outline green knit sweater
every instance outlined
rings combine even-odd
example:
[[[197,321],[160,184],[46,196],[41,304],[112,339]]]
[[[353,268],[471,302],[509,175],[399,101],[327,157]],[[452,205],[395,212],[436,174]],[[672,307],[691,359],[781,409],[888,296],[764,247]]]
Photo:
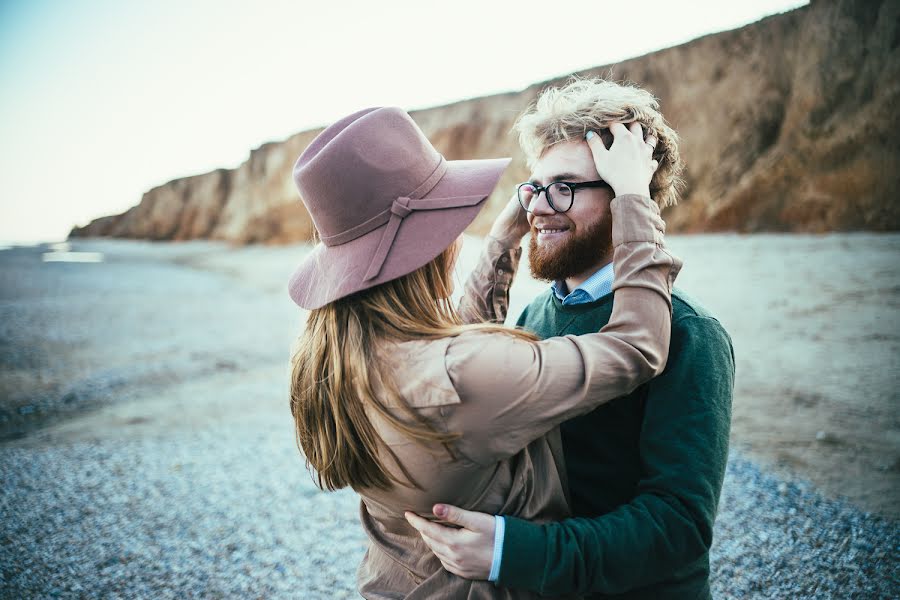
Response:
[[[546,595],[597,594],[592,598],[709,598],[709,556],[715,516],[726,465],[734,378],[734,356],[730,337],[718,321],[678,289],[673,295],[672,337],[667,365],[663,374],[632,392],[564,424],[561,429],[574,519],[542,525],[507,517],[499,585],[529,589]],[[587,304],[564,306],[549,289],[526,308],[518,324],[542,337],[596,332],[610,320],[613,303],[613,293]]]

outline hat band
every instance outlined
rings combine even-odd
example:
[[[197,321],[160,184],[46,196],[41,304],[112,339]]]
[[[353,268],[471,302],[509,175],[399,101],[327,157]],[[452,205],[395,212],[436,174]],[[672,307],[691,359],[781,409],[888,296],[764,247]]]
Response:
[[[370,232],[388,222],[393,206],[364,222],[337,234],[330,236],[319,236],[322,243],[329,247],[344,244]],[[445,174],[448,168],[447,162],[441,154],[438,163],[430,175],[414,190],[405,197],[419,199],[433,189],[438,182]]]
[[[475,205],[485,198],[485,195],[477,195],[473,196],[466,196],[426,199],[413,199],[406,197],[397,198],[389,209],[380,214],[385,216],[388,224],[383,233],[379,244],[374,254],[363,281],[368,281],[378,276],[381,270],[401,224],[402,220],[412,212],[420,210],[435,210],[471,206]]]

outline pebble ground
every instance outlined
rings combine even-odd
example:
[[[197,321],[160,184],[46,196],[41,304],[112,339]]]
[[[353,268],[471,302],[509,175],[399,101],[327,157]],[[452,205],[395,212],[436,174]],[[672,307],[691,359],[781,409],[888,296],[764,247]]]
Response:
[[[358,500],[352,492],[324,493],[314,487],[282,422],[267,428],[226,427],[184,435],[125,440],[110,439],[57,446],[4,448],[0,465],[0,581],[5,598],[355,598],[354,571],[364,551],[364,537],[357,521]],[[822,497],[801,484],[782,481],[761,471],[750,462],[733,453],[729,465],[711,554],[713,591],[716,598],[896,598],[900,589],[900,535],[896,524]]]
[[[75,248],[106,252],[103,265],[41,264],[40,249],[5,250],[0,266],[0,432],[0,572],[0,598],[356,598],[354,576],[366,544],[357,518],[358,500],[352,492],[323,493],[313,485],[294,442],[286,400],[286,349],[298,330],[300,316],[286,298],[283,283],[298,257],[250,247],[233,256],[214,245],[157,245],[134,242],[79,242]],[[900,598],[900,532],[896,521],[866,513],[845,502],[824,497],[810,484],[769,473],[738,451],[731,452],[711,553],[712,583],[715,598]]]

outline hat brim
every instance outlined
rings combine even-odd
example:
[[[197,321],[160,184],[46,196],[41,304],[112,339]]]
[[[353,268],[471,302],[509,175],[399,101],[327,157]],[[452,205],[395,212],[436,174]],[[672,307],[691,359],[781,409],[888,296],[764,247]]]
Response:
[[[447,171],[435,186],[423,199],[456,196],[483,196],[479,202],[469,206],[432,210],[415,210],[402,220],[390,250],[378,276],[365,282],[365,274],[381,240],[385,227],[380,227],[350,242],[330,247],[319,243],[295,271],[289,282],[289,293],[294,302],[303,308],[312,310],[349,295],[411,273],[434,259],[452,243],[475,218],[496,186],[511,158],[449,161]]]

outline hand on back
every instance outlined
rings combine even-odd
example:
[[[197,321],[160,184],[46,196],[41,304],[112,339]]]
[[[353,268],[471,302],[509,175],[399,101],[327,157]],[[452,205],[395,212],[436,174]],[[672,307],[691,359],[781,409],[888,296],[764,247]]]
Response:
[[[434,515],[452,525],[450,526],[432,522],[410,512],[405,513],[406,520],[420,533],[423,540],[448,571],[464,578],[485,580],[489,578],[494,549],[495,520],[493,516],[487,514],[464,510],[454,506],[438,504],[434,507]]]

